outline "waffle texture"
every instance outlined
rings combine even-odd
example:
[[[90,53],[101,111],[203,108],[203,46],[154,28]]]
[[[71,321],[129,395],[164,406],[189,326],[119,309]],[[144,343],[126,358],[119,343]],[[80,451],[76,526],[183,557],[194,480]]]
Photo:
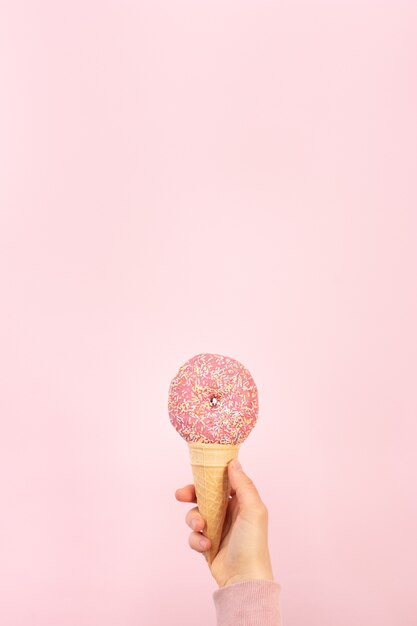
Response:
[[[227,469],[227,464],[233,459],[237,458],[239,445],[227,445],[212,443],[197,443],[189,442],[190,457],[199,511],[206,524],[203,534],[211,540],[211,548],[207,555],[208,564],[211,564],[219,549],[221,538],[230,492],[230,487]]]

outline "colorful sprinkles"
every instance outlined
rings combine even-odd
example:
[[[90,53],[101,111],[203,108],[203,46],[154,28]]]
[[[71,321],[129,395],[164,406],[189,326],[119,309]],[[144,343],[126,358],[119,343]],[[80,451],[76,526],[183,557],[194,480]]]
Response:
[[[232,358],[216,354],[198,354],[186,362],[172,381],[169,390],[168,406],[170,421],[183,438],[189,442],[196,442],[230,444],[240,444],[245,440],[256,423],[258,415],[258,395],[255,383],[250,373],[241,363]]]

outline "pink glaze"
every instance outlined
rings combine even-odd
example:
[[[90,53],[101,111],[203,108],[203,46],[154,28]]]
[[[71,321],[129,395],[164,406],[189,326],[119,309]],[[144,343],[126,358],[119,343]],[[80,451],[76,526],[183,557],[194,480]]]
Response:
[[[168,405],[170,421],[185,440],[191,442],[231,444],[239,444],[245,440],[255,424],[258,416],[258,397],[256,385],[249,371],[240,363],[232,358],[216,354],[198,354],[189,360],[182,366],[170,385]]]

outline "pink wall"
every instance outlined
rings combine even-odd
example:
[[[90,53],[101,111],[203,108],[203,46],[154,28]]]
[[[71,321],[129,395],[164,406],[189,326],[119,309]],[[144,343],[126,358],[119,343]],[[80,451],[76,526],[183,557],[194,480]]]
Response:
[[[174,501],[173,490],[191,480],[186,447],[167,421],[167,388],[178,367],[196,352],[220,352],[246,363],[258,383],[261,410],[259,424],[242,448],[241,459],[269,507],[271,545],[276,578],[281,583],[284,626],[415,626],[417,619],[416,566],[417,270],[417,86],[417,11],[415,2],[305,2],[84,1],[70,2],[5,0],[0,8],[0,280],[1,284],[0,443],[0,623],[4,626],[162,626],[170,624],[213,626],[212,581],[202,558],[187,549],[186,506]]]

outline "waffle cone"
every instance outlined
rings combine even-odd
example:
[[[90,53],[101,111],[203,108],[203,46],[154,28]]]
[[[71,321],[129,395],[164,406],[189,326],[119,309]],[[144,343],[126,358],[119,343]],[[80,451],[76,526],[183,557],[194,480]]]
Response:
[[[211,540],[211,548],[207,555],[208,564],[211,564],[219,549],[224,521],[230,493],[230,487],[227,470],[227,463],[238,456],[239,445],[230,445],[210,443],[197,443],[189,442],[190,456],[199,511],[206,523],[203,534]]]

